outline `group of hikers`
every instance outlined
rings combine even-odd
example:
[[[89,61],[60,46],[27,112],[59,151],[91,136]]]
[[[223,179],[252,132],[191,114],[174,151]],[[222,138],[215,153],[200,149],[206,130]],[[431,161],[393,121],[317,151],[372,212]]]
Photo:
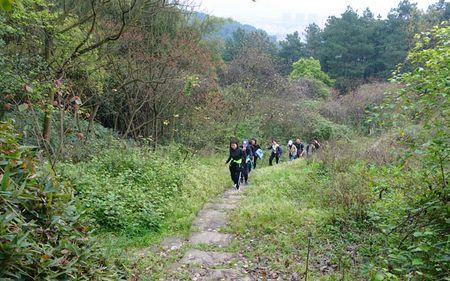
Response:
[[[230,146],[229,157],[225,163],[229,165],[230,173],[233,183],[233,188],[239,189],[241,184],[248,184],[249,173],[256,168],[258,159],[262,159],[264,154],[263,150],[254,138],[250,140],[246,139],[243,140],[241,145],[237,139],[232,139],[230,142]],[[289,140],[287,144],[288,158],[291,161],[303,157],[311,155],[322,146],[317,139],[314,139],[305,146],[299,137],[295,141]],[[271,145],[266,149],[270,150],[269,165],[272,166],[274,160],[277,165],[280,161],[281,157],[283,153],[283,149],[276,139],[272,139]]]

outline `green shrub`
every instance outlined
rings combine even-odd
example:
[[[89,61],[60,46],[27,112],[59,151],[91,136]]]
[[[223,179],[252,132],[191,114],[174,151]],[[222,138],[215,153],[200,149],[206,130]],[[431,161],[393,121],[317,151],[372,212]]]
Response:
[[[303,77],[292,81],[288,84],[288,88],[285,90],[287,95],[296,98],[300,97],[301,99],[305,97],[310,99],[314,99],[321,100],[326,98],[330,96],[331,89],[326,84],[321,81],[314,79],[310,77]]]
[[[344,125],[337,124],[325,118],[321,115],[315,112],[308,112],[309,108],[308,109],[309,103],[301,104],[300,110],[301,118],[298,119],[305,120],[299,124],[299,128],[297,130],[300,134],[300,135],[308,140],[315,138],[322,140],[339,139],[348,139],[353,134],[350,128]]]
[[[364,80],[363,79],[353,78],[341,77],[337,77],[334,84],[334,88],[343,94],[346,94],[357,89],[360,86],[364,84]]]
[[[348,233],[356,233],[361,230],[370,233],[370,238],[358,237],[356,241],[344,240],[345,244],[354,243],[359,244],[359,251],[368,261],[365,265],[367,275],[378,280],[401,280],[410,278],[414,280],[440,280],[449,274],[448,259],[450,248],[448,242],[449,216],[448,201],[446,193],[433,186],[428,178],[430,174],[418,157],[394,157],[402,149],[399,143],[394,144],[385,137],[381,137],[382,142],[369,139],[356,139],[349,143],[335,142],[328,146],[333,149],[324,149],[315,160],[320,168],[317,174],[312,174],[312,180],[317,186],[317,192],[322,195],[324,207],[333,206],[333,227],[346,224]],[[375,145],[383,149],[389,148],[390,156],[383,155],[380,162],[379,155],[366,152],[372,150]],[[438,177],[439,171],[434,169],[434,177]],[[388,163],[383,159],[389,159]]]
[[[448,185],[449,164],[448,157],[450,153],[449,137],[449,96],[450,86],[448,82],[450,57],[450,27],[445,23],[415,37],[417,41],[415,46],[410,52],[404,65],[399,66],[394,79],[401,88],[387,96],[386,100],[377,110],[379,121],[385,130],[392,125],[398,132],[397,138],[398,142],[397,147],[403,146],[402,153],[394,163],[401,168],[401,175],[396,188],[390,187],[403,195],[402,200],[397,200],[397,208],[394,214],[386,212],[383,202],[392,200],[389,195],[376,205],[375,216],[381,218],[377,225],[385,235],[385,243],[380,246],[380,255],[375,260],[372,271],[379,270],[385,277],[414,280],[447,280],[450,275],[450,246],[449,242],[450,216],[450,189]]]
[[[329,86],[332,86],[334,82],[326,73],[321,70],[320,61],[315,59],[311,57],[312,58],[302,58],[296,62],[293,63],[292,67],[293,69],[289,77],[292,81],[300,78],[304,78],[304,77],[319,81]]]
[[[119,151],[111,149],[103,152],[86,163],[62,165],[61,170],[66,178],[74,185],[81,203],[86,210],[86,214],[102,227],[109,230],[135,233],[145,230],[158,230],[168,211],[168,203],[176,199],[181,190],[183,179],[186,169],[184,165],[179,163],[175,157],[168,158],[163,157],[163,153],[154,153],[145,148],[130,148]]]
[[[80,214],[74,203],[71,189],[60,183],[49,171],[35,164],[35,156],[29,147],[20,146],[18,142],[19,136],[15,131],[11,123],[1,122],[0,127],[0,138],[1,142],[0,151],[0,244],[0,280],[66,280],[70,279],[85,280],[98,280],[104,278],[119,279],[117,273],[98,252],[95,242],[89,235],[89,231],[79,220]]]

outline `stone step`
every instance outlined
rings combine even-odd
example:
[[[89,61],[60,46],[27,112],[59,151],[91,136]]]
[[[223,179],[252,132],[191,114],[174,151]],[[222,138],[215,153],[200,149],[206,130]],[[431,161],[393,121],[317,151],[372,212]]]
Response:
[[[204,206],[205,209],[222,210],[231,210],[236,208],[237,206],[237,204],[235,202],[234,204],[230,203],[206,203]]]
[[[192,273],[192,280],[201,281],[223,280],[244,281],[251,281],[250,277],[247,276],[236,269],[196,269],[191,271]]]
[[[197,265],[203,267],[207,267],[221,265],[229,264],[233,259],[233,254],[229,253],[216,252],[196,250],[197,249],[189,249],[181,261],[182,264]]]
[[[229,245],[232,239],[232,235],[230,234],[216,233],[218,232],[203,231],[205,232],[199,232],[191,234],[190,239],[189,237],[189,242],[193,244],[206,244],[224,247]]]
[[[203,209],[205,210],[200,211],[196,219],[192,222],[192,227],[198,230],[199,231],[217,231],[221,228],[226,226],[228,222],[228,219],[226,213],[218,210],[207,209]]]
[[[185,240],[181,239],[183,238],[175,237],[166,237],[160,244],[160,246],[165,250],[176,250],[180,249],[183,245]]]

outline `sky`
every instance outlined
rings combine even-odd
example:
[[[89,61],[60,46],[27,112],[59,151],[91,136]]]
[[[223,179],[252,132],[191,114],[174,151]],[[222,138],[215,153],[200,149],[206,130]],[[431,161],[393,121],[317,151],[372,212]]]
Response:
[[[272,35],[276,35],[278,39],[282,39],[287,34],[296,31],[302,32],[307,25],[314,22],[322,26],[325,24],[327,18],[332,15],[338,16],[349,6],[361,13],[365,8],[369,7],[375,16],[380,15],[385,18],[391,8],[397,7],[400,0],[256,0],[256,2],[249,0],[193,0],[198,10],[213,15],[226,18],[230,17],[242,23],[249,24],[266,31]],[[438,2],[438,0],[412,0],[411,2],[417,3],[419,8],[425,10],[431,4]]]

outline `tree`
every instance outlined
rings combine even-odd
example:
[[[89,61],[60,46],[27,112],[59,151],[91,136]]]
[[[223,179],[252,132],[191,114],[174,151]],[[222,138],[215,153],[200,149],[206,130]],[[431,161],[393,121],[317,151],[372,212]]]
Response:
[[[277,55],[280,59],[281,65],[281,72],[284,74],[289,74],[292,70],[292,64],[297,61],[302,57],[306,57],[306,43],[302,42],[298,32],[296,32],[287,35],[285,40],[280,42],[280,48]]]
[[[377,47],[377,56],[384,69],[381,76],[388,77],[398,64],[404,61],[408,52],[413,46],[413,37],[419,30],[420,21],[419,12],[415,4],[411,4],[408,0],[401,1],[397,8],[391,10],[387,18],[379,28],[379,36],[380,40]]]
[[[237,57],[242,52],[247,48],[254,48],[274,56],[277,50],[274,40],[268,36],[267,32],[260,30],[256,31],[248,32],[240,28],[234,32],[232,38],[226,40],[225,49],[223,55],[223,59],[226,61],[231,61]]]
[[[293,69],[289,76],[290,80],[296,80],[302,77],[315,79],[322,82],[328,86],[332,86],[333,82],[326,73],[321,70],[320,61],[313,58],[302,58],[293,64]]]
[[[358,14],[349,7],[340,17],[330,17],[322,33],[322,37],[323,43],[320,48],[318,53],[323,69],[333,78],[337,79],[337,87],[341,90],[346,91],[350,88],[354,87],[353,83],[357,83],[365,78],[366,69],[374,55],[374,47],[371,41],[371,36],[368,21],[358,16]]]
[[[79,114],[80,100],[79,95],[69,91],[71,82],[83,77],[87,82],[101,83],[102,78],[98,74],[103,68],[97,64],[100,59],[98,50],[120,38],[131,18],[130,14],[136,7],[136,0],[128,1],[119,0],[102,2],[93,0],[81,3],[77,1],[64,1],[64,6],[58,1],[23,0],[18,2],[15,8],[11,12],[0,15],[0,21],[2,25],[2,41],[4,45],[1,51],[6,58],[3,62],[5,71],[3,75],[8,84],[2,85],[0,90],[10,93],[15,99],[33,106],[42,114],[41,132],[37,134],[40,142],[49,150],[54,150],[50,141],[54,111],[58,111],[62,117],[68,108],[62,102],[68,100],[77,101],[69,106],[75,115]],[[60,134],[63,134],[64,126],[62,125]],[[92,80],[99,78],[96,82]]]
[[[280,76],[277,70],[275,62],[271,55],[256,48],[246,48],[233,61],[229,62],[227,70],[221,77],[221,83],[223,86],[235,84],[241,85],[245,90],[253,95],[262,95],[274,92],[276,92],[279,85],[279,80]]]
[[[425,15],[425,19],[427,27],[430,28],[441,23],[441,22],[445,21],[449,22],[450,20],[450,4],[448,1],[442,0],[438,0],[440,1],[434,4],[433,4],[428,7],[427,14]]]
[[[318,58],[318,51],[322,44],[322,31],[318,25],[314,23],[309,25],[308,26],[305,30],[306,44],[306,50],[307,56],[311,57]]]
[[[208,94],[217,93],[216,76],[216,69],[221,61],[217,59],[217,54],[203,38],[207,37],[205,32],[210,32],[214,29],[204,25],[215,24],[215,21],[202,22],[192,21],[193,16],[175,7],[167,7],[163,12],[126,31],[115,48],[110,49],[111,57],[110,61],[112,78],[109,87],[116,90],[116,94],[99,109],[99,120],[106,126],[111,127],[120,132],[123,136],[137,139],[146,138],[152,140],[151,144],[156,148],[160,144],[166,144],[175,139],[178,135],[185,135],[183,130],[190,125],[190,118],[196,107],[200,107],[209,100]]]

